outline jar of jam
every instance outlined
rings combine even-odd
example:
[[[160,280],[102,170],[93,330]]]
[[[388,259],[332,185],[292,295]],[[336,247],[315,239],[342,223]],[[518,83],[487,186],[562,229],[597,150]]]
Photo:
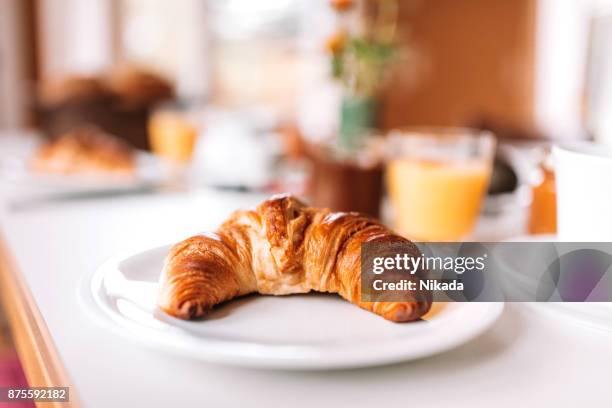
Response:
[[[555,173],[552,163],[550,151],[543,152],[534,178],[532,184],[532,201],[529,213],[528,232],[531,234],[552,234],[556,233],[557,227],[556,197],[555,180]]]

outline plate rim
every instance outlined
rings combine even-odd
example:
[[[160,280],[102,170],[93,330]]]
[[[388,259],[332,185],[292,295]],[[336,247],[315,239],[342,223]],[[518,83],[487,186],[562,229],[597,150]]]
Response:
[[[133,178],[123,178],[112,175],[108,177],[83,176],[78,174],[68,175],[49,173],[38,173],[28,169],[21,157],[14,160],[21,163],[25,167],[17,171],[9,170],[1,165],[4,159],[0,156],[0,183],[9,186],[19,186],[26,181],[32,189],[45,191],[78,192],[119,191],[151,187],[163,184],[169,180],[170,176],[168,165],[158,157],[147,151],[135,149],[136,166]]]

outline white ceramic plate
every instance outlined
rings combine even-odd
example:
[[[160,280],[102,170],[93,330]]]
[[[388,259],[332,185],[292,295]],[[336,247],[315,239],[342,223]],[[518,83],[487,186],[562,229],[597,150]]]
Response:
[[[39,144],[39,140],[33,137],[9,137],[0,144],[0,181],[10,186],[25,187],[35,191],[60,193],[89,191],[128,190],[155,186],[163,183],[169,176],[169,169],[156,157],[143,151],[138,151],[136,157],[135,177],[128,178],[114,177],[85,177],[77,175],[66,175],[42,174],[31,170],[28,166],[28,161]]]
[[[415,359],[439,353],[460,345],[479,335],[498,318],[503,308],[503,303],[460,303],[444,305],[439,312],[425,321],[399,324],[386,321],[380,317],[360,309],[334,295],[312,294],[280,297],[266,296],[250,296],[230,302],[218,308],[205,319],[197,321],[182,321],[164,314],[155,307],[157,282],[169,245],[158,248],[121,254],[104,263],[84,284],[85,297],[90,310],[110,329],[154,348],[205,361],[263,368],[296,369],[333,369],[379,365]]]

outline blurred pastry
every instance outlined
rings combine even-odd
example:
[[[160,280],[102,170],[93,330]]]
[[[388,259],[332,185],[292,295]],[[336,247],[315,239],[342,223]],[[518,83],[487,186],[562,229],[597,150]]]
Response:
[[[49,137],[58,137],[77,128],[88,126],[95,126],[111,134],[120,135],[137,148],[145,150],[149,148],[147,129],[147,121],[154,106],[174,96],[173,85],[165,79],[145,70],[126,65],[121,65],[107,73],[100,73],[94,76],[70,75],[45,78],[39,85],[39,92],[36,104],[40,129]]]
[[[417,248],[406,239],[396,235],[373,219],[357,213],[344,213],[308,207],[290,195],[280,195],[265,201],[254,210],[237,211],[214,233],[198,235],[187,239],[175,245],[167,256],[161,277],[158,304],[162,310],[171,315],[183,319],[200,318],[215,306],[239,296],[255,292],[270,295],[287,295],[314,291],[335,293],[354,304],[394,322],[414,321],[424,315],[431,307],[431,293],[416,293],[411,302],[361,302],[361,243],[368,242],[403,243],[413,247],[414,254],[420,254]]]
[[[95,128],[80,128],[66,134],[40,147],[35,153],[30,164],[35,171],[50,173],[94,175],[114,174],[119,175],[130,175],[134,173],[135,167],[135,152],[129,145],[116,137],[103,132]]]
[[[48,78],[40,83],[38,91],[41,105],[48,106],[54,106],[66,104],[74,104],[102,100],[107,100],[113,97],[105,85],[98,77],[90,76],[80,76],[69,76]]]
[[[136,106],[144,106],[171,99],[174,97],[174,93],[172,84],[161,76],[149,71],[131,66],[119,66],[111,71],[107,77],[106,84],[122,105],[131,107]]]

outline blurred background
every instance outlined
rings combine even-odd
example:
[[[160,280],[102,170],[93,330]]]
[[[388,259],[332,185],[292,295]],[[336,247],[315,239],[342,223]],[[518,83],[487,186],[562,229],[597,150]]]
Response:
[[[326,43],[335,32],[360,24],[340,13],[326,0],[275,0],[249,1],[179,0],[172,3],[154,0],[4,0],[1,7],[0,124],[4,129],[41,126],[39,90],[47,82],[58,78],[99,76],[120,65],[131,64],[149,70],[172,82],[177,98],[231,109],[265,107],[273,118],[296,126],[307,138],[323,138],[338,128],[339,85],[332,78]],[[380,127],[387,128],[410,125],[471,125],[485,123],[533,137],[575,137],[596,133],[604,124],[597,117],[605,104],[605,86],[590,90],[591,79],[605,75],[609,1],[602,0],[519,0],[514,2],[475,0],[397,1],[395,41],[403,50],[401,58],[390,67],[390,78],[381,91]]]
[[[555,232],[554,172],[547,155],[551,141],[591,139],[603,144],[612,142],[612,78],[612,2],[603,0],[400,0],[175,0],[4,0],[0,8],[0,146],[3,150],[1,174],[15,170],[8,162],[15,146],[28,142],[47,143],[85,128],[98,130],[164,162],[174,189],[213,188],[265,193],[293,192],[314,204],[341,210],[356,210],[379,216],[410,237],[434,239],[460,239],[471,233],[479,215],[497,215],[494,226],[504,222],[504,213],[514,214],[506,222],[534,233]],[[426,220],[422,226],[403,223],[401,213],[417,214],[424,208],[436,218],[441,214],[470,220],[447,238],[431,232],[438,228]],[[446,172],[421,166],[425,162],[482,162],[486,168],[476,171],[449,166]],[[473,198],[462,211],[439,204],[460,190]],[[496,147],[482,145],[485,130],[495,135]],[[439,186],[439,192],[426,191],[416,181]],[[27,177],[21,186],[32,184]]]
[[[440,190],[473,189],[474,208],[459,215],[469,218],[521,208],[526,224],[529,232],[554,232],[554,173],[547,154],[551,141],[589,139],[605,144],[612,141],[610,57],[612,49],[612,1],[600,0],[430,0],[227,0],[78,0],[3,0],[0,10],[0,126],[5,156],[17,139],[53,140],[82,128],[96,128],[168,163],[176,188],[206,187],[268,193],[292,191],[316,205],[367,212],[387,220],[439,201],[412,202],[401,181],[408,176],[445,186]],[[445,151],[449,146],[422,147],[377,142],[394,133],[426,135],[430,143],[454,127],[454,137],[477,139],[482,131],[491,131],[497,142],[490,159],[485,146],[471,146],[472,156],[490,162],[485,173],[459,181],[409,165],[404,158],[431,159],[425,150]],[[456,140],[449,145],[455,156],[464,147]],[[488,184],[488,193],[482,207],[480,197]],[[397,227],[410,235],[412,227]]]
[[[514,213],[507,225],[518,225],[532,233],[555,232],[554,172],[547,154],[552,141],[591,139],[603,144],[612,142],[612,85],[610,69],[612,50],[612,1],[600,0],[400,0],[175,0],[4,0],[0,7],[0,141],[4,159],[24,139],[49,142],[83,128],[100,130],[142,151],[148,151],[167,165],[175,188],[190,189],[205,187],[266,193],[289,192],[299,194],[313,204],[341,210],[357,210],[384,218],[409,236],[457,239],[472,231],[478,215]],[[471,220],[448,238],[425,231],[414,236],[415,226],[402,225],[401,214],[435,206],[459,189],[474,197],[469,209],[457,214],[447,207],[432,209]],[[437,161],[455,162],[465,148],[472,152],[468,161],[481,160],[487,168],[455,181],[456,167],[442,173],[421,167],[422,160]],[[404,186],[406,177],[441,186],[438,196],[413,202],[412,196],[425,193]],[[492,132],[496,141],[493,154],[481,143],[484,130]],[[424,146],[405,143],[416,134],[427,139]],[[388,134],[402,134],[404,142],[388,143]],[[459,142],[466,138],[481,144]]]

